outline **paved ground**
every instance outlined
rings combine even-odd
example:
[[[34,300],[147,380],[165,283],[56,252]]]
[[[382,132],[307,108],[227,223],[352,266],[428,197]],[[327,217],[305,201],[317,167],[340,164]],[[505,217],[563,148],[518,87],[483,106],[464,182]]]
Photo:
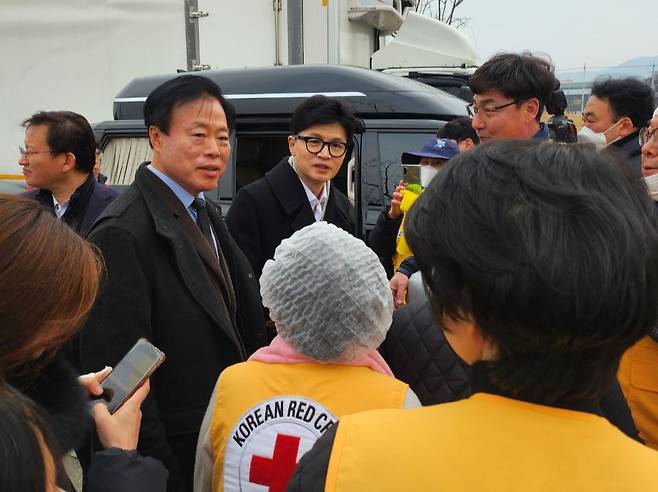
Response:
[[[66,455],[63,461],[64,466],[68,475],[72,482],[77,492],[82,492],[82,472],[79,463],[75,454],[72,450],[70,453]]]

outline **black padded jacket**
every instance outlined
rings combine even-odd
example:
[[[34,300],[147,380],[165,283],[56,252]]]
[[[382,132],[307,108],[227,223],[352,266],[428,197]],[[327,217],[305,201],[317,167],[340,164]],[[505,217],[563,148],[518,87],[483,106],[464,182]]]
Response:
[[[410,385],[424,406],[463,399],[470,395],[468,379],[468,366],[454,353],[434,319],[429,303],[425,301],[416,301],[402,307],[394,312],[392,325],[385,340],[379,350],[397,378]]]

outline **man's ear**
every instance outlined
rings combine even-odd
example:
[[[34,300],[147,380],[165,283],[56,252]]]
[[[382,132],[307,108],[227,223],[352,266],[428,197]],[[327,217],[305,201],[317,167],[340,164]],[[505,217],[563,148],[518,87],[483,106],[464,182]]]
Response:
[[[163,133],[157,126],[151,125],[148,129],[148,135],[150,144],[154,152],[160,150],[162,143],[162,137]]]
[[[74,170],[77,162],[76,157],[73,153],[69,152],[64,153],[65,159],[62,166],[62,173],[66,173],[70,172]]]
[[[466,139],[459,141],[457,144],[461,152],[467,151],[473,149],[475,146],[475,144],[471,138],[466,138]]]
[[[632,120],[627,116],[620,119],[619,127],[619,137],[622,138],[632,133],[637,130],[633,124]]]
[[[293,135],[289,135],[288,138],[289,151],[291,156],[294,156],[294,149],[296,141],[296,139]]]
[[[538,98],[531,98],[524,102],[525,113],[527,116],[527,120],[530,121],[536,119],[540,109],[540,104]]]

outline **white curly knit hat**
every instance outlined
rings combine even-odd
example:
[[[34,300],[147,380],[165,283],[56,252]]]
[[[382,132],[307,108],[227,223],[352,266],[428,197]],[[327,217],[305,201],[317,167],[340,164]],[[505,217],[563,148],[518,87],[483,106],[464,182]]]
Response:
[[[378,347],[384,339],[391,324],[393,308],[392,297],[385,272],[377,256],[362,242],[336,226],[323,222],[317,222],[296,232],[277,247],[273,259],[265,263],[260,280],[261,293],[264,306],[269,309],[271,319],[275,322],[278,334],[302,354],[324,362],[349,362],[361,355]]]

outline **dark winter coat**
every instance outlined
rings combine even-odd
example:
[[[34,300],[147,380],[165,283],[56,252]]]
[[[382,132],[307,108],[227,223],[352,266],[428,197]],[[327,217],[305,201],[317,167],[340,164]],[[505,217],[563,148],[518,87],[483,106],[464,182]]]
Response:
[[[279,244],[298,230],[315,222],[315,218],[302,183],[286,157],[262,178],[242,188],[235,197],[226,218],[226,223],[234,239],[250,261],[255,273],[259,277],[265,262],[273,257],[274,251]],[[329,193],[324,220],[354,234],[354,213],[353,208],[347,197],[333,185]]]
[[[610,144],[610,148],[615,148],[621,151],[628,159],[635,174],[639,177],[641,176],[641,146],[639,142],[639,130],[638,130]]]
[[[459,400],[470,395],[468,379],[468,367],[453,351],[435,320],[429,303],[425,301],[417,301],[403,306],[394,312],[392,325],[383,344],[379,350],[396,377],[409,385],[424,406]]]
[[[217,378],[225,367],[241,361],[266,342],[258,284],[248,261],[236,245],[221,218],[221,208],[216,204],[206,199],[207,209],[228,271],[223,271],[212,249],[176,195],[143,164],[137,171],[135,181],[101,216],[87,238],[101,249],[107,268],[107,277],[98,300],[79,338],[82,371],[98,371],[106,365],[114,366],[140,337],[146,337],[166,354],[166,360],[151,378],[151,393],[142,406],[143,417],[138,450],[142,455],[156,457],[170,472],[169,491],[190,490],[192,482],[196,442],[201,423]],[[235,292],[231,303],[230,284]],[[225,273],[232,281],[227,285]]]
[[[167,488],[167,481],[168,473],[165,467],[158,461],[149,457],[142,457],[135,451],[128,451],[113,448],[98,452],[94,456],[88,473],[86,488],[87,492],[165,492]]]
[[[100,184],[93,179],[93,175],[90,174],[89,179],[74,192],[70,199],[69,205],[65,213],[61,219],[82,236],[85,237],[98,217],[103,211],[119,194],[117,191],[107,186]],[[53,201],[51,192],[44,189],[36,189],[25,192],[23,196],[37,200],[49,209],[53,210]]]

